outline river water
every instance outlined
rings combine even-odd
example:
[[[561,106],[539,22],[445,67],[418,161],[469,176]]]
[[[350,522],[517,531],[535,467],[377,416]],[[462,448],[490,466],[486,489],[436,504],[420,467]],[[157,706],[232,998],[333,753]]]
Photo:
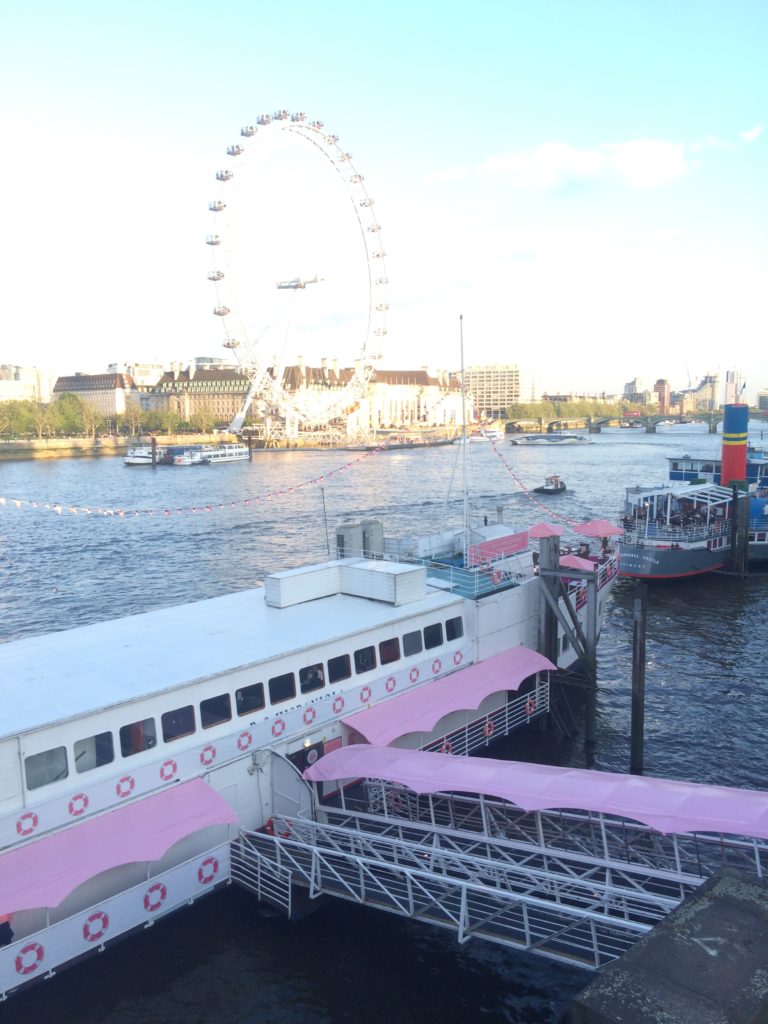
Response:
[[[399,452],[254,453],[253,462],[212,467],[125,467],[119,458],[0,463],[0,613],[0,642],[251,587],[269,572],[326,556],[336,525],[345,519],[381,518],[387,535],[417,534],[460,524],[463,510],[462,481],[466,475],[473,515],[493,521],[501,505],[505,521],[521,528],[543,519],[617,518],[626,485],[659,483],[666,478],[668,455],[719,455],[720,439],[698,424],[663,428],[653,436],[638,430],[606,430],[587,445],[548,450],[472,441],[463,464],[463,446]],[[0,1024],[195,1024],[209,1021],[224,1024],[341,1024],[345,1022],[556,1022],[589,976],[580,971],[479,942],[460,947],[448,932],[338,901],[325,903],[298,921],[286,922],[237,889],[214,896],[9,1001],[0,1010]],[[768,577],[756,575],[744,581],[720,575],[650,587],[647,635],[645,766],[646,774],[768,789],[766,672]],[[599,648],[599,717],[596,768],[628,771],[633,584],[622,580],[614,589]],[[561,739],[530,733],[507,742],[508,755],[584,767],[582,738]],[[555,472],[567,482],[567,494],[538,500],[528,491]],[[760,427],[754,423],[749,440],[760,444]]]

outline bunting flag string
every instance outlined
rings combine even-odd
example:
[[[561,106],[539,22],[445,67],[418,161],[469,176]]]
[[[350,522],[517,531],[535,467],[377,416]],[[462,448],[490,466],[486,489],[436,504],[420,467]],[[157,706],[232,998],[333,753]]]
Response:
[[[556,519],[569,526],[574,527],[581,525],[579,522],[572,520],[554,511],[550,506],[540,501],[530,489],[526,485],[517,474],[512,467],[508,465],[496,443],[492,441],[492,450],[508,473],[515,481],[529,500],[544,510],[549,517]]]
[[[132,509],[95,507],[87,505],[76,505],[55,501],[49,502],[0,496],[0,508],[30,509],[64,515],[92,515],[106,517],[128,518],[143,517],[169,517],[174,515],[205,514],[241,507],[245,507],[277,499],[315,485],[319,485],[340,474],[345,473],[382,449],[378,448],[366,452],[354,459],[320,475],[264,494],[228,502],[217,502],[195,506],[178,508]]]

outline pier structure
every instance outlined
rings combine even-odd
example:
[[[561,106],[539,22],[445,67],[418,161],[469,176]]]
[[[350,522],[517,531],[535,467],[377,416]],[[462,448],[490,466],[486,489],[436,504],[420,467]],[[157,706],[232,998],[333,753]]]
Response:
[[[453,930],[461,944],[475,937],[594,971],[620,958],[726,863],[760,879],[768,866],[768,833],[760,823],[767,794],[588,771],[361,745],[336,751],[305,771],[304,778],[315,784],[311,814],[276,814],[268,832],[242,832],[232,849],[232,880],[290,913],[292,888],[299,885],[311,898],[334,896]],[[360,780],[348,788],[334,789],[343,779],[349,784],[360,772]],[[731,828],[765,835],[731,835]],[[334,796],[323,798],[322,788],[330,785]],[[498,796],[505,792],[515,795],[515,801]],[[638,816],[619,812],[622,805]]]
[[[767,793],[599,772],[359,743],[333,750],[301,772],[290,759],[262,747],[215,771],[232,772],[239,762],[253,780],[270,780],[273,817],[259,831],[239,828],[227,803],[200,778],[93,819],[93,856],[70,877],[46,876],[43,864],[29,862],[31,849],[55,864],[58,847],[72,833],[66,831],[25,849],[12,898],[19,906],[19,877],[24,881],[24,900],[53,905],[39,931],[25,934],[0,951],[0,998],[71,963],[73,947],[85,956],[232,882],[291,915],[298,892],[312,899],[334,896],[452,930],[461,944],[475,937],[591,970],[606,967],[624,954],[725,865],[762,880],[768,869],[768,828],[764,821]],[[85,882],[100,856],[106,869],[116,816],[134,813],[155,820],[154,832],[141,835],[144,864],[136,851],[136,885],[69,914],[63,894]],[[219,825],[213,844],[167,870],[160,870],[149,847],[188,832],[189,823],[178,810],[200,805],[201,794],[205,811],[197,826]],[[150,813],[151,800],[165,802]]]

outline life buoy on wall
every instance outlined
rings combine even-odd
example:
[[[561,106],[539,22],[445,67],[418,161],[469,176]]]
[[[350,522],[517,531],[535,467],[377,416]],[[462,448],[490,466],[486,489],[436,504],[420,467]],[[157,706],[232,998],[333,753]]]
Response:
[[[525,705],[525,712],[527,717],[529,717],[535,713],[536,709],[536,704],[535,700],[531,697],[529,697]]]
[[[494,723],[490,719],[486,719],[483,725],[483,735],[487,738],[491,737],[494,732]]]
[[[452,754],[453,750],[452,745],[448,739],[442,745],[440,749],[440,753]]]
[[[40,943],[32,942],[23,947],[19,952],[15,959],[15,968],[17,973],[23,975],[28,975],[33,973],[44,959],[44,948]]]
[[[38,814],[32,812],[24,812],[17,821],[16,826],[16,830],[19,836],[24,837],[32,834],[38,826],[39,822]]]
[[[153,912],[159,909],[165,901],[167,896],[167,887],[162,883],[156,883],[148,888],[143,898],[143,905],[145,910],[149,912]]]
[[[502,574],[500,569],[494,569],[492,575],[492,582],[494,586],[498,586],[502,580]]]
[[[86,941],[93,942],[97,941],[103,937],[109,926],[109,916],[104,912],[99,911],[90,915],[85,922],[82,929],[83,937]]]

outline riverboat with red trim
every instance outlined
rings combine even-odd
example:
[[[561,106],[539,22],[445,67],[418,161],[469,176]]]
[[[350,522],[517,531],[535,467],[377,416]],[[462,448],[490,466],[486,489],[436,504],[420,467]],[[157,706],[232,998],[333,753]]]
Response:
[[[549,669],[572,667],[578,658],[561,624],[554,662],[537,653],[542,585],[527,535],[496,524],[472,532],[452,531],[408,545],[385,540],[380,524],[368,522],[339,529],[337,559],[275,573],[256,589],[0,644],[4,712],[0,726],[0,916],[8,916],[14,934],[0,951],[0,998],[38,980],[232,881],[232,854],[242,830],[265,830],[281,807],[306,808],[309,790],[300,773],[326,753],[364,739],[366,710],[387,706],[392,746],[470,753],[549,710]],[[595,604],[587,615],[587,584],[563,566],[570,598],[559,600],[563,623],[574,607],[582,629],[603,619],[616,561],[605,556],[594,566]],[[415,729],[399,699],[418,691],[433,717]],[[440,687],[459,677],[463,683],[445,706]],[[463,549],[469,556],[460,563],[453,557]]]

